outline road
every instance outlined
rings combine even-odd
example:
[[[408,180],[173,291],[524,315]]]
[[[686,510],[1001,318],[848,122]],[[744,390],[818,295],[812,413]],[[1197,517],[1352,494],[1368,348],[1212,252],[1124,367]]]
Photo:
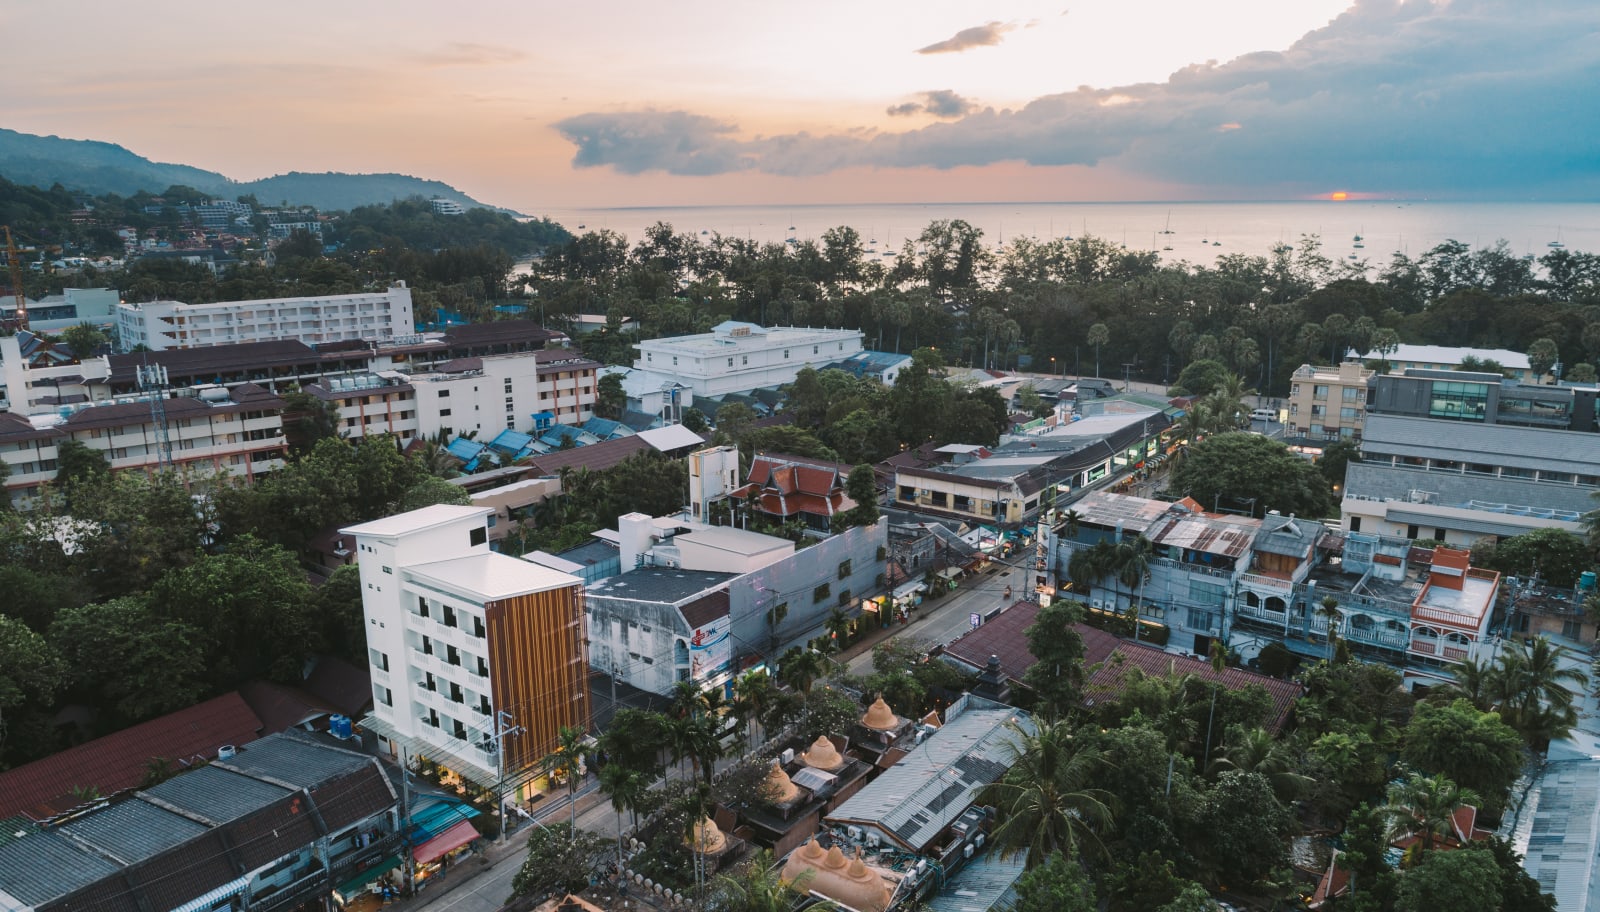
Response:
[[[958,590],[920,609],[909,624],[897,629],[890,638],[904,637],[930,645],[943,645],[971,629],[970,618],[971,613],[983,614],[1006,603],[1004,590],[1008,584],[1013,586],[1014,598],[1023,593],[1026,571],[1020,566],[1033,558],[1030,550],[1008,562],[994,562],[989,570],[961,580]],[[846,663],[849,674],[863,676],[872,674],[871,653],[870,649],[850,658]]]

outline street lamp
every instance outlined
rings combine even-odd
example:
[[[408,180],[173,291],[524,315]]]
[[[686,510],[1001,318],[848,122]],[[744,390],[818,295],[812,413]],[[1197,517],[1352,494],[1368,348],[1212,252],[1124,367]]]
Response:
[[[1050,358],[1051,366],[1051,370],[1050,372],[1052,376],[1057,376],[1056,365],[1056,357],[1052,356]]]

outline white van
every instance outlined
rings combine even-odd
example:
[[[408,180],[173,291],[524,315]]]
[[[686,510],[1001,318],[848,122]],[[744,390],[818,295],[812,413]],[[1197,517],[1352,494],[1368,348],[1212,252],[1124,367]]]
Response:
[[[1279,415],[1277,410],[1265,408],[1258,408],[1251,411],[1251,417],[1252,421],[1261,421],[1274,422],[1278,421]]]

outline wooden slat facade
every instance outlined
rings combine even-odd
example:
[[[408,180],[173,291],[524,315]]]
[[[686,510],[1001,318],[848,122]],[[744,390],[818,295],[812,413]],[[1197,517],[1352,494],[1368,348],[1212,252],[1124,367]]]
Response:
[[[485,609],[492,697],[495,710],[511,713],[512,723],[525,729],[522,733],[505,739],[505,768],[508,775],[538,763],[555,749],[560,726],[590,727],[591,710],[587,681],[587,659],[582,585],[576,585],[487,603]]]

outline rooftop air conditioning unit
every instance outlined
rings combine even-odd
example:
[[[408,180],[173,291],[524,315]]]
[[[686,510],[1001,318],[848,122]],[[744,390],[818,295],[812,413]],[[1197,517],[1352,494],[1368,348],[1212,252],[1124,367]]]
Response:
[[[862,841],[864,834],[862,828],[855,826],[848,826],[846,829],[846,836],[849,841],[855,843]]]
[[[793,762],[795,755],[794,749],[788,748],[783,751],[780,755],[780,763],[785,766],[786,766]]]
[[[876,832],[866,834],[866,844],[871,848],[876,849],[880,847],[881,843],[881,835]]]

